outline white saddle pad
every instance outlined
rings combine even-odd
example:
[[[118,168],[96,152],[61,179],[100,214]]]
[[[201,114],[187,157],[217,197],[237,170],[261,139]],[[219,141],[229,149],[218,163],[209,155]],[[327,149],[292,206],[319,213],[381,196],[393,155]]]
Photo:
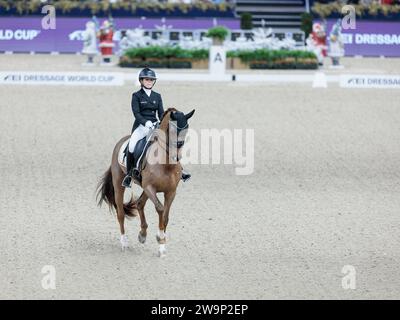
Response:
[[[119,151],[118,154],[118,161],[121,166],[125,168],[126,168],[126,157],[124,157],[124,151],[126,147],[129,142],[129,137],[121,146]]]

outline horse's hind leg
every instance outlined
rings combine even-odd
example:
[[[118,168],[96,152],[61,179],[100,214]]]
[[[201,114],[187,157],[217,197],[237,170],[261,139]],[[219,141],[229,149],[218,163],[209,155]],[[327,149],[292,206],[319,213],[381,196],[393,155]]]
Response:
[[[144,212],[144,208],[146,203],[148,199],[148,197],[145,192],[142,192],[142,193],[140,197],[137,201],[137,207],[139,214],[141,222],[141,229],[138,235],[138,239],[140,243],[144,243],[146,240],[147,234],[147,230],[148,226],[146,220]]]
[[[118,185],[114,184],[115,196],[115,200],[117,208],[117,217],[120,227],[121,236],[120,241],[123,250],[128,247],[128,239],[125,233],[124,220],[125,222],[125,213],[123,205],[124,188],[120,185]]]

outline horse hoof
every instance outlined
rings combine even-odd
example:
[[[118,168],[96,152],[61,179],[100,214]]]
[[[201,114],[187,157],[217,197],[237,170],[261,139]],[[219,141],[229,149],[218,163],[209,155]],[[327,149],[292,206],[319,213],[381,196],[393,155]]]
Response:
[[[144,244],[146,240],[146,236],[143,236],[139,231],[138,237],[138,241],[143,244]]]

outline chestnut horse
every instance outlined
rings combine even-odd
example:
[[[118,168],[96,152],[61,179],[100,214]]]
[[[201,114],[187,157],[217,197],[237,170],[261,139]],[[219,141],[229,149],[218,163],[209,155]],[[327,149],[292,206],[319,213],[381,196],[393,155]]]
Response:
[[[128,247],[128,241],[125,233],[124,222],[125,217],[134,217],[139,213],[141,224],[141,229],[138,236],[139,242],[144,243],[147,236],[147,224],[144,211],[145,204],[149,198],[154,205],[159,217],[159,229],[156,238],[159,244],[159,257],[166,255],[166,228],[168,224],[170,207],[175,197],[178,184],[181,179],[182,169],[181,165],[179,161],[181,157],[181,147],[183,146],[188,127],[188,119],[195,113],[193,109],[188,115],[178,111],[174,108],[170,108],[164,112],[159,128],[152,133],[153,142],[146,152],[146,160],[145,166],[141,173],[142,177],[141,183],[133,179],[135,183],[141,186],[143,191],[138,199],[132,197],[129,203],[125,204],[123,202],[125,188],[121,184],[126,172],[126,168],[120,165],[118,159],[118,154],[123,144],[131,136],[126,136],[120,140],[115,146],[113,151],[111,165],[104,174],[97,187],[97,196],[99,207],[104,200],[109,206],[111,212],[114,208],[117,213],[117,217],[120,227],[121,236],[120,240],[123,250]],[[164,205],[157,197],[158,192],[164,193]]]

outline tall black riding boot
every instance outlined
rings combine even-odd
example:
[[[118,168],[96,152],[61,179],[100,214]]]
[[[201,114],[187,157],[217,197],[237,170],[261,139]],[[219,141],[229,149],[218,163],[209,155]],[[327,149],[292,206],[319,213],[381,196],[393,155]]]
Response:
[[[131,185],[132,179],[132,173],[133,169],[134,161],[133,153],[129,152],[129,150],[127,150],[126,158],[127,170],[127,174],[124,178],[122,182],[122,186],[124,187],[128,187],[128,189]]]

